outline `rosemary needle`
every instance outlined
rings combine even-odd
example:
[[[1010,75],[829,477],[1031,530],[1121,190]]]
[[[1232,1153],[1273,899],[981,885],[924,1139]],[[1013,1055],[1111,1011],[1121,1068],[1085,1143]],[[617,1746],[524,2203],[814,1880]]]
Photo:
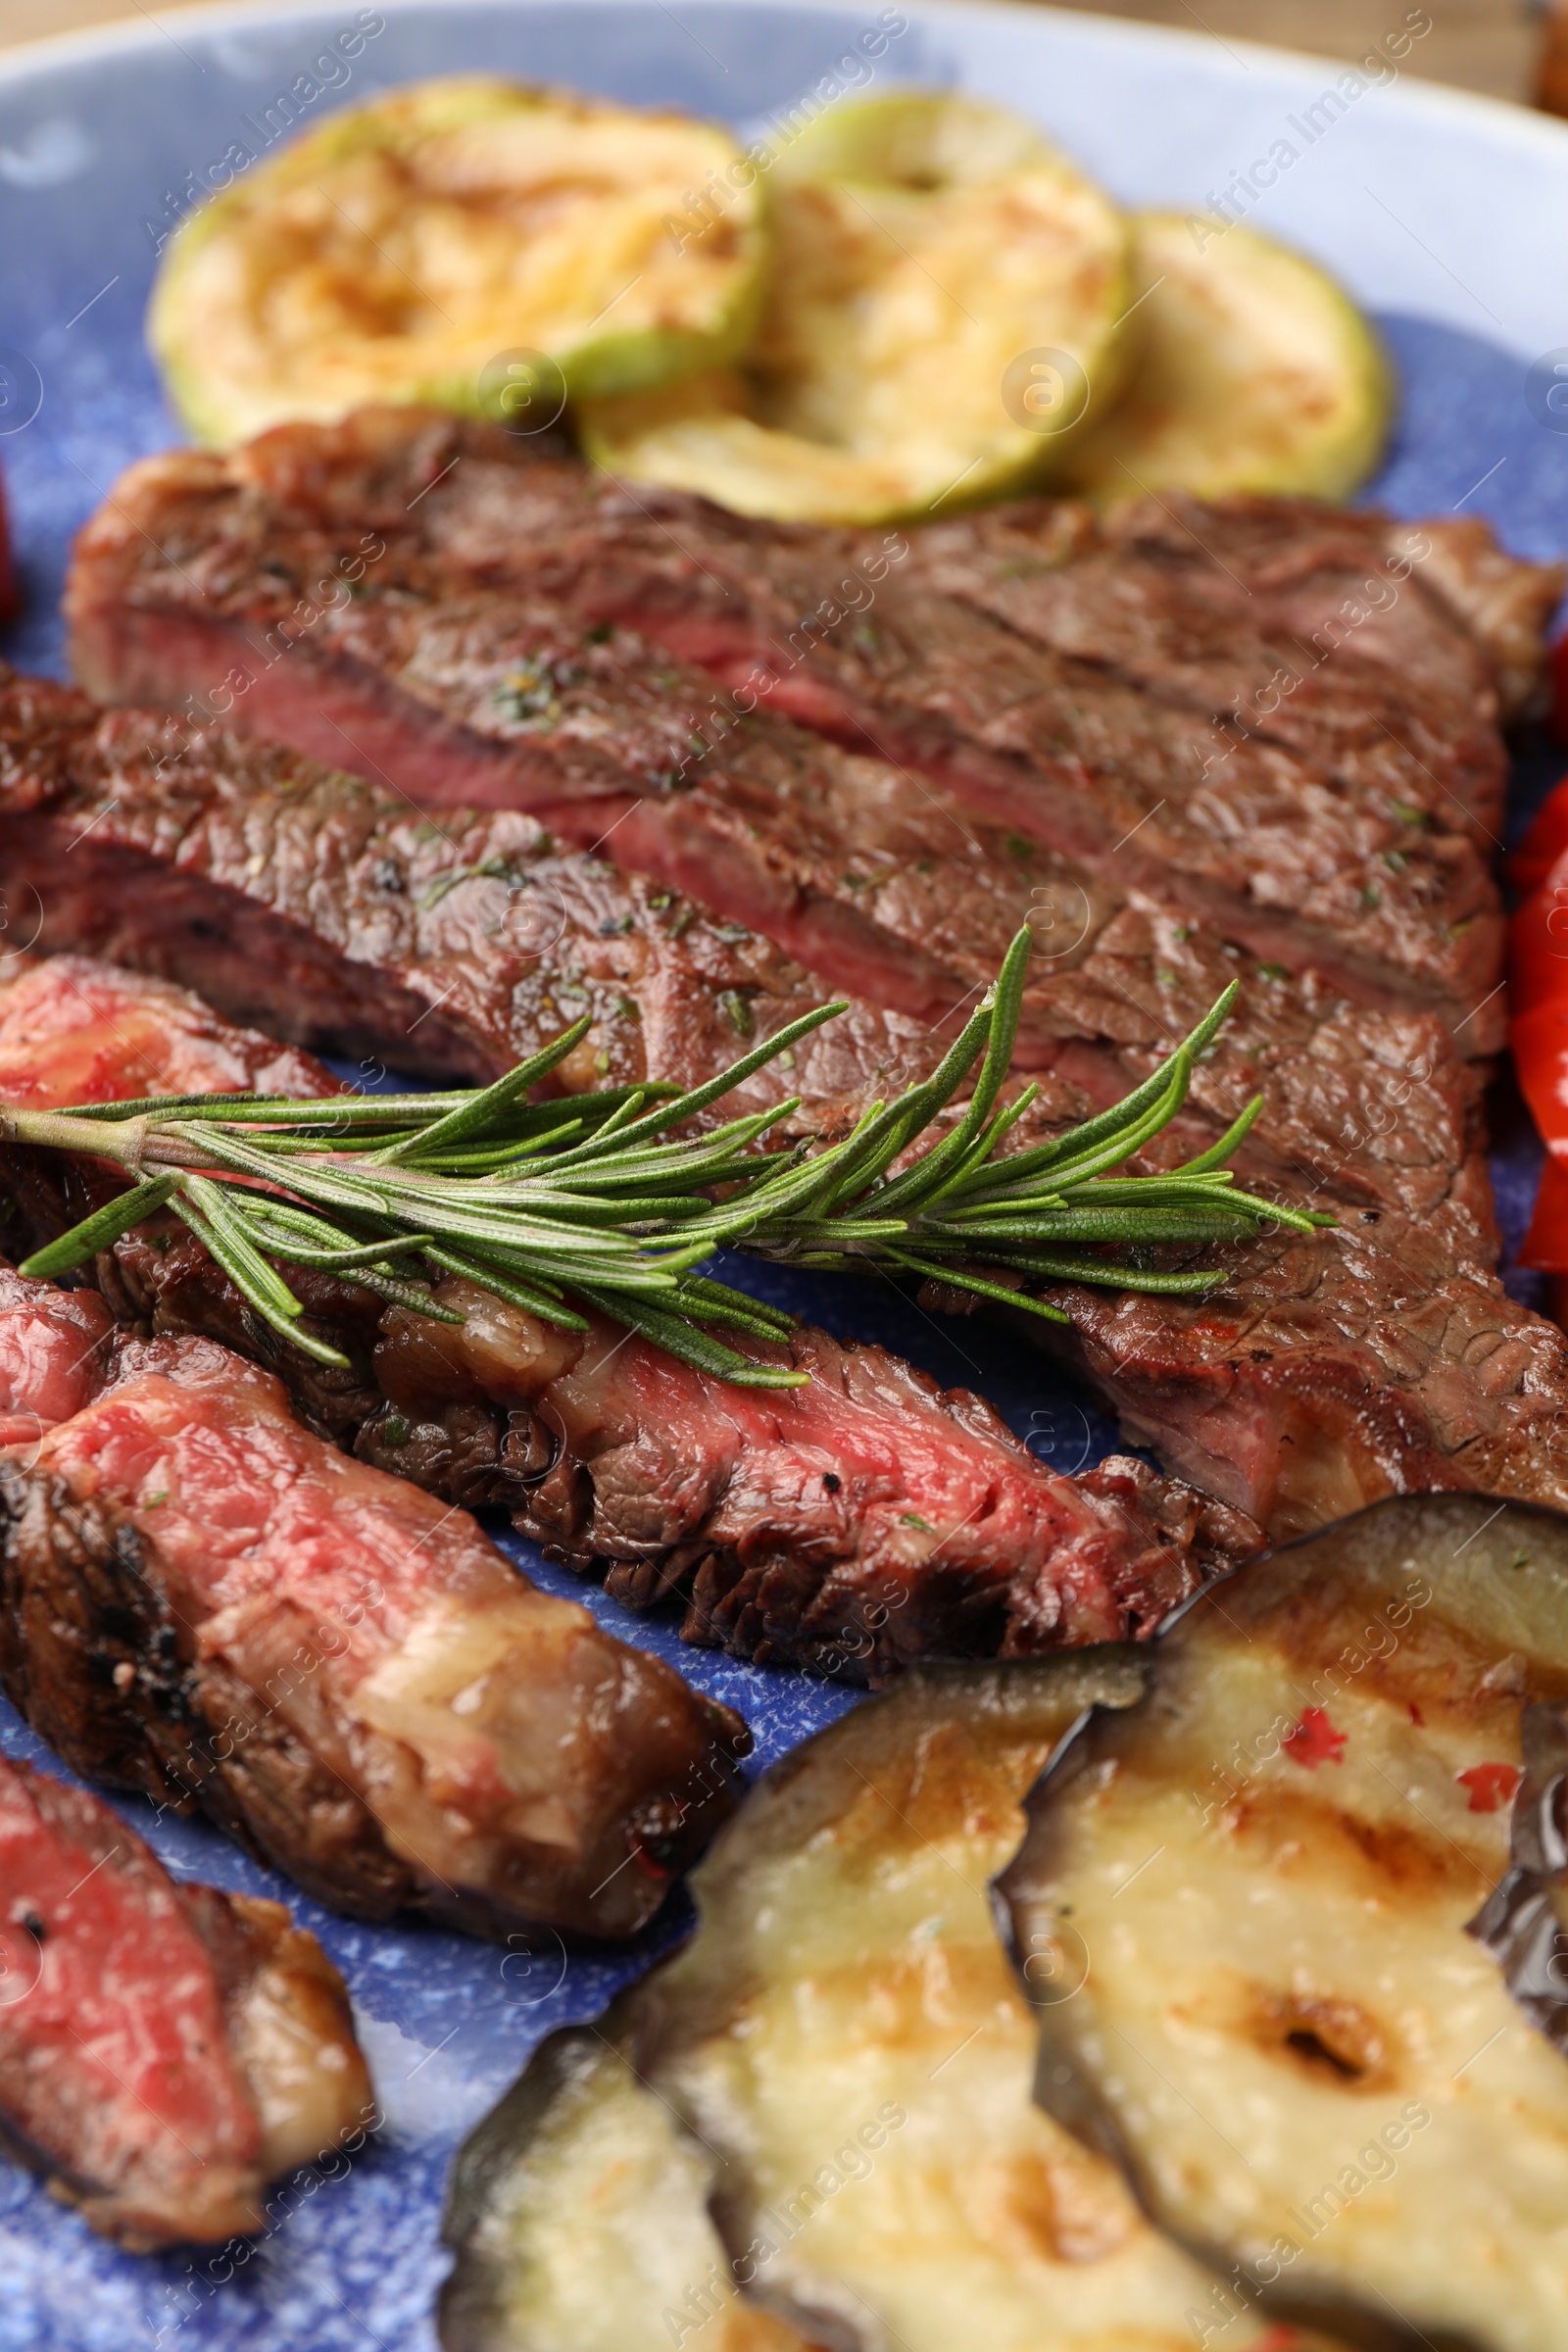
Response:
[[[699,1088],[683,1093],[656,1083],[538,1102],[525,1100],[586,1033],[581,1021],[488,1088],[391,1098],[166,1097],[61,1112],[0,1109],[4,1140],[120,1161],[132,1185],[24,1261],[23,1273],[50,1277],[78,1265],[156,1210],[171,1210],[195,1232],[261,1319],[321,1361],[346,1360],[311,1331],[279,1266],[316,1267],[423,1314],[462,1320],[430,1296],[430,1283],[453,1272],[562,1327],[583,1329],[582,1306],[642,1332],[696,1368],[750,1386],[798,1386],[806,1376],[728,1347],[719,1330],[784,1341],[791,1318],[696,1271],[721,1247],[808,1267],[920,1276],[1065,1321],[1060,1309],[1013,1285],[1059,1279],[1160,1293],[1202,1293],[1223,1277],[1212,1269],[1149,1265],[1150,1250],[1236,1240],[1274,1224],[1306,1233],[1329,1220],[1243,1193],[1224,1166],[1257,1114],[1255,1100],[1212,1148],[1178,1168],[1146,1177],[1111,1175],[1180,1112],[1198,1060],[1232,1008],[1234,984],[1163,1063],[1122,1102],[1041,1146],[1002,1152],[1038,1091],[999,1103],[1015,1041],[1032,941],[1025,929],[1012,942],[995,985],[934,1073],[890,1102],[873,1102],[840,1143],[758,1149],[800,1106],[798,1100],[696,1133],[691,1120],[845,1007],[834,1003],[799,1018]],[[915,1148],[979,1063],[969,1096],[941,1139]]]

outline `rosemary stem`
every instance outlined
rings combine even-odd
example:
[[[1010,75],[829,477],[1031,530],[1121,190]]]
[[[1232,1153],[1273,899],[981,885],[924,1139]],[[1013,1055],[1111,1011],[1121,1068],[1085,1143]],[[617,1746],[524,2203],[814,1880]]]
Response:
[[[1192,1264],[1192,1252],[1281,1229],[1309,1233],[1328,1218],[1242,1191],[1224,1167],[1260,1108],[1254,1099],[1214,1143],[1177,1167],[1138,1176],[1126,1164],[1184,1109],[1195,1067],[1235,1001],[1233,985],[1176,1050],[1116,1104],[1042,1144],[1004,1151],[1038,1099],[1034,1084],[1004,1098],[1027,986],[1031,944],[1026,930],[1012,941],[997,981],[929,1076],[866,1109],[842,1141],[764,1142],[801,1109],[797,1098],[702,1129],[694,1123],[754,1073],[844,1008],[831,1004],[802,1016],[686,1094],[656,1081],[560,1100],[529,1100],[588,1027],[583,1019],[488,1087],[397,1098],[169,1097],[53,1110],[0,1106],[0,1141],[118,1163],[130,1186],[27,1259],[24,1274],[66,1274],[160,1209],[192,1229],[255,1311],[289,1343],[337,1365],[281,1269],[312,1266],[416,1313],[462,1320],[430,1295],[442,1276],[461,1276],[512,1307],[577,1329],[587,1308],[643,1333],[702,1374],[761,1387],[796,1385],[803,1376],[716,1335],[766,1342],[786,1336],[787,1319],[696,1270],[722,1246],[799,1265],[934,1280],[1056,1320],[1063,1310],[1030,1292],[1062,1281],[1191,1296],[1215,1286],[1225,1269]]]

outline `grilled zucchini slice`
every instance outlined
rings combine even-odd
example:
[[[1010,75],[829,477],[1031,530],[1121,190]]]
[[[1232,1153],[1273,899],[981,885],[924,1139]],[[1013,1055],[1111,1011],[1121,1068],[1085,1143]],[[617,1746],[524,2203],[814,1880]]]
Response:
[[[753,334],[767,245],[760,181],[725,129],[673,113],[643,112],[557,90],[467,76],[415,84],[334,116],[207,204],[171,240],[151,301],[148,337],[175,407],[197,438],[226,445],[289,417],[331,420],[368,402],[427,402],[471,414],[498,413],[509,380],[490,364],[521,353],[537,354],[540,374],[572,393],[628,393],[726,360]],[[718,181],[726,192],[700,237],[677,233],[690,192]]]
[[[1390,368],[1371,326],[1338,283],[1307,260],[1246,226],[1153,212],[1133,218],[1133,325],[1141,344],[1129,390],[1120,407],[1091,428],[1068,454],[1059,483],[1105,506],[1172,487],[1206,498],[1237,492],[1296,493],[1334,500],[1347,498],[1373,471],[1386,442],[1395,399]]]
[[[1089,1955],[1079,1997],[1042,2009],[1040,2094],[1071,2128],[1123,2155],[1149,2211],[1230,2278],[1235,2308],[1324,2315],[1349,2342],[1557,2352],[1568,2337],[1568,2064],[1515,1999],[1475,1915],[1506,1870],[1525,1704],[1558,1699],[1568,1685],[1568,1519],[1466,1494],[1393,1499],[1251,1567],[1196,1600],[1160,1642],[1150,1695],[1132,1712],[1102,1715],[1069,1748],[1035,1799],[1029,1838],[1004,1884],[1021,1955],[1070,1931]]]
[[[706,494],[740,513],[779,518],[869,522],[973,503],[1036,481],[1122,383],[1121,315],[1127,307],[1126,232],[1116,208],[1028,123],[1005,110],[957,96],[910,93],[833,109],[781,152],[772,170],[776,255],[760,333],[745,374],[646,400],[586,403],[579,414],[585,448],[607,469],[636,480]]]
[[[464,2152],[448,2230],[460,2254],[442,2318],[449,2352],[652,2352],[655,2344],[791,2352],[800,2344],[909,2352],[1189,2352],[1220,2282],[1149,2227],[1110,2163],[1078,2143],[1030,2100],[1036,2033],[998,1937],[987,1884],[1018,1843],[1024,1792],[1086,1704],[1129,1705],[1143,1689],[1147,1653],[1117,1650],[911,1674],[795,1751],[754,1791],[693,1881],[702,1924],[686,1950],[622,1999],[594,2037],[557,2037]],[[1070,1996],[1078,1984],[1075,1946],[1060,1936],[1032,1953],[1031,1984]],[[1224,2339],[1224,2352],[1297,2352],[1302,2340],[1244,2318]],[[611,2317],[581,2316],[597,2292]]]

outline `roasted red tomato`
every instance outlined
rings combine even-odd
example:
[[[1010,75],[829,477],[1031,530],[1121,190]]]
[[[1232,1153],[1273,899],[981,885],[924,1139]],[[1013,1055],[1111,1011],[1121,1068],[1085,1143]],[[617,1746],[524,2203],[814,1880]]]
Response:
[[[1518,908],[1510,924],[1509,1004],[1515,1053],[1521,1021],[1544,1004],[1568,1004],[1568,856],[1567,852],[1548,868],[1544,878]]]
[[[1568,1158],[1568,990],[1567,986],[1554,998],[1540,998],[1520,1012],[1511,1025],[1510,1039],[1519,1084],[1548,1150]]]
[[[1513,917],[1510,929],[1510,1044],[1519,1084],[1548,1152],[1532,1223],[1520,1255],[1524,1265],[1561,1277],[1568,1276],[1568,782],[1567,778],[1546,801],[1509,868],[1515,882],[1535,879],[1535,887]]]
[[[1543,803],[1519,847],[1512,854],[1507,862],[1507,879],[1521,894],[1534,892],[1546,878],[1552,866],[1568,848],[1568,777],[1564,777]]]

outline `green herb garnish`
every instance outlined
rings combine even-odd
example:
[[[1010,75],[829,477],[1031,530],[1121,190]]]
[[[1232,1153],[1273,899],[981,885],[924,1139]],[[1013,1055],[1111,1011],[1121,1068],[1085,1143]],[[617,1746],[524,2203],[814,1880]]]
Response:
[[[133,1185],[25,1261],[23,1273],[48,1277],[70,1271],[154,1211],[169,1209],[195,1232],[264,1322],[323,1362],[345,1360],[311,1331],[278,1264],[317,1267],[428,1317],[463,1320],[429,1294],[441,1273],[456,1273],[558,1326],[584,1329],[583,1306],[636,1329],[699,1369],[751,1387],[799,1386],[805,1375],[743,1355],[714,1334],[727,1328],[776,1343],[792,1329],[791,1317],[697,1271],[722,1247],[809,1267],[931,1278],[1063,1322],[1061,1311],[1014,1285],[1060,1279],[1148,1292],[1202,1293],[1223,1277],[1212,1270],[1159,1270],[1145,1263],[1151,1249],[1236,1240],[1273,1223],[1302,1232],[1332,1221],[1240,1192],[1224,1165],[1257,1116],[1259,1097],[1203,1154],[1165,1174],[1117,1178],[1110,1173],[1168,1124],[1186,1101],[1194,1066],[1231,1010],[1235,984],[1162,1064],[1120,1103],[1044,1145],[1004,1154],[999,1149],[1038,1096],[1033,1083],[998,1108],[1014,1046],[1032,942],[1027,928],[1014,938],[998,980],[933,1074],[890,1102],[873,1102],[843,1141],[761,1151],[761,1138],[800,1108],[798,1098],[702,1133],[680,1132],[741,1082],[846,1008],[835,1003],[804,1015],[688,1093],[649,1084],[531,1103],[527,1096],[588,1034],[589,1015],[487,1089],[401,1097],[349,1095],[320,1101],[212,1095],[0,1113],[0,1138],[120,1161]],[[913,1150],[979,1062],[971,1092],[942,1139]]]

